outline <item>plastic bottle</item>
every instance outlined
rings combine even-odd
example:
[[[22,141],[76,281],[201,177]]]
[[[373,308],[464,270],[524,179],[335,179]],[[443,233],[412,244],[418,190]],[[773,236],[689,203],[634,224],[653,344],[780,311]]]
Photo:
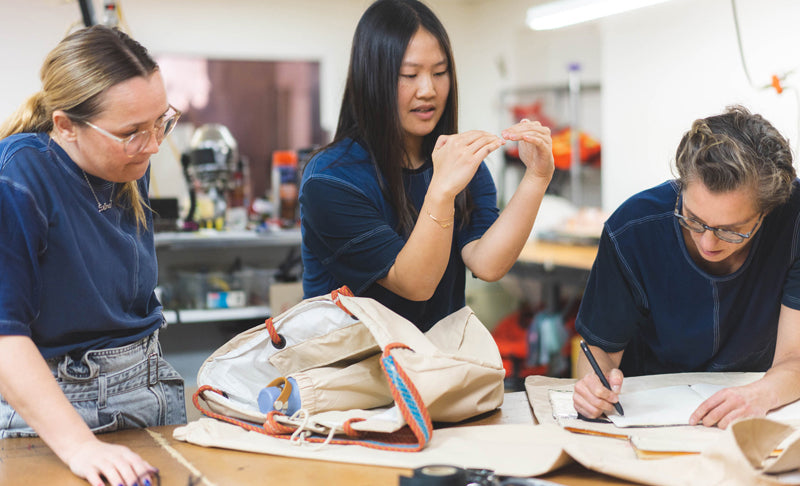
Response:
[[[105,0],[103,7],[103,15],[102,24],[108,27],[114,28],[118,26],[118,16],[116,3],[115,1]]]
[[[272,165],[272,199],[276,208],[274,217],[278,220],[281,228],[289,228],[294,227],[297,219],[298,193],[298,161],[297,152],[290,150],[273,152]]]

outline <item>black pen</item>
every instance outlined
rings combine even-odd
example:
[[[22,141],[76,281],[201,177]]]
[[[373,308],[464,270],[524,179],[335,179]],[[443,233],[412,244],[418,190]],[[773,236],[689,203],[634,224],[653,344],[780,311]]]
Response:
[[[596,360],[588,347],[582,339],[580,342],[580,346],[584,354],[587,358],[595,372],[601,382],[607,389],[611,390],[611,387],[605,376],[599,366]],[[625,415],[621,405],[617,401],[614,405],[616,411],[621,415]]]

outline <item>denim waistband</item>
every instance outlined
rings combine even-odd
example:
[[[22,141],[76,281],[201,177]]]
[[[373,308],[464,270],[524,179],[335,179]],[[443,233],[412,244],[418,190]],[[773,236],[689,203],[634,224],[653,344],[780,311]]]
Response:
[[[113,386],[124,382],[135,376],[146,374],[148,385],[155,385],[159,378],[159,361],[161,354],[157,330],[156,332],[133,343],[121,347],[87,351],[80,359],[74,359],[68,355],[46,360],[54,376],[65,382],[84,383],[94,380],[103,375],[106,386]]]

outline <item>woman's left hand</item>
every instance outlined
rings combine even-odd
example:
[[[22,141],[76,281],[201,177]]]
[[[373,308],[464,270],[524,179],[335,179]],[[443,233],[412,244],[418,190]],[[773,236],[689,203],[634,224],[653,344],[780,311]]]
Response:
[[[502,132],[502,137],[508,141],[518,141],[519,155],[526,168],[536,176],[550,179],[554,171],[554,160],[552,148],[552,142],[550,129],[539,122],[523,119],[523,120]]]
[[[706,400],[695,410],[690,418],[690,425],[696,425],[701,424],[708,427],[716,426],[724,430],[736,419],[749,417],[764,417],[769,410],[759,402],[759,396],[748,385],[723,389],[719,391]]]

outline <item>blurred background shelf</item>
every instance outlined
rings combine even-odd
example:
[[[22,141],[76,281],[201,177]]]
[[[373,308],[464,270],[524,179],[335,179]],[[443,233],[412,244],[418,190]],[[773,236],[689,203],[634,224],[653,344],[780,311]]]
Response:
[[[268,306],[246,306],[248,307],[221,309],[194,309],[172,310],[164,310],[164,316],[168,324],[184,324],[235,321],[245,320],[252,321],[264,320],[271,315],[271,308]]]

